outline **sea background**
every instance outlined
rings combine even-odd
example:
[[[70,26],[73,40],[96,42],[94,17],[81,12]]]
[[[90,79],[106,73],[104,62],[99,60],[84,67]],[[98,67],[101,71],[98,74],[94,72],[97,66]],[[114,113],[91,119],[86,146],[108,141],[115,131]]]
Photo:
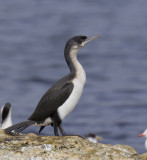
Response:
[[[111,144],[124,144],[133,146],[139,153],[145,152],[144,145],[144,138],[138,138],[138,134],[144,131],[147,127],[147,8],[147,0],[94,0],[90,1],[86,0],[61,0],[49,0],[7,0],[0,2],[0,107],[7,102],[12,103],[12,118],[14,123],[26,120],[34,110],[41,97],[52,84],[65,75],[70,73],[63,56],[65,44],[68,39],[76,35],[82,35],[91,36],[100,35],[101,38],[93,41],[84,46],[80,51],[78,55],[78,59],[83,66],[87,74],[87,80],[82,97],[74,111],[63,121],[63,125],[66,132],[70,134],[78,134],[84,136],[88,133],[94,133],[103,137],[102,143]],[[42,135],[53,135],[53,129],[49,126],[42,131]],[[30,127],[22,133],[38,132],[39,127]]]

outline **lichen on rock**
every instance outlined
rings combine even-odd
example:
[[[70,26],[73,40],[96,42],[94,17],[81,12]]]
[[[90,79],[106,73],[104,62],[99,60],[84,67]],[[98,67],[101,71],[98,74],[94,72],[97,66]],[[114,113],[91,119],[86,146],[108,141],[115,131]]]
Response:
[[[19,136],[9,136],[4,133],[3,130],[0,130],[0,160],[33,160],[141,160],[141,159],[138,153],[132,147],[124,145],[115,145],[113,146],[108,144],[108,145],[100,143],[96,143],[96,144],[77,136],[67,136],[63,137],[49,136],[36,136],[38,135],[32,133],[25,135],[20,134]]]

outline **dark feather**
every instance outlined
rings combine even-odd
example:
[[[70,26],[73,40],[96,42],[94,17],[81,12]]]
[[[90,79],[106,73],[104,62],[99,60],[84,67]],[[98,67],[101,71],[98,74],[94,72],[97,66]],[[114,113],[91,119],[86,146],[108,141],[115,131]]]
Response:
[[[2,124],[4,122],[7,117],[9,113],[11,108],[11,104],[10,103],[6,103],[4,106],[1,114],[2,118]]]
[[[30,116],[28,120],[39,121],[43,121],[47,118],[52,116],[62,104],[67,100],[71,93],[73,89],[73,83],[68,83],[61,81],[60,81],[56,83],[56,87],[55,85],[49,89],[41,99],[38,104],[35,110],[31,116]]]
[[[21,122],[16,124],[9,127],[4,130],[6,133],[7,134],[11,134],[12,130],[14,134],[17,133],[21,132],[23,130],[29,126],[35,124],[36,122],[28,120],[27,121]]]

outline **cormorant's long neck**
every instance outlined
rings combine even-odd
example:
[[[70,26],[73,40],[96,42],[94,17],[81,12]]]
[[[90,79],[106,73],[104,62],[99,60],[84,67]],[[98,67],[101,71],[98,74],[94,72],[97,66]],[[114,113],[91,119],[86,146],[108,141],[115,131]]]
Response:
[[[83,67],[82,66],[79,62],[77,58],[77,54],[79,50],[80,49],[76,49],[71,47],[72,48],[66,48],[64,52],[65,59],[67,63],[67,64],[69,67],[70,71],[72,74],[76,74],[79,70],[83,70],[84,71]]]

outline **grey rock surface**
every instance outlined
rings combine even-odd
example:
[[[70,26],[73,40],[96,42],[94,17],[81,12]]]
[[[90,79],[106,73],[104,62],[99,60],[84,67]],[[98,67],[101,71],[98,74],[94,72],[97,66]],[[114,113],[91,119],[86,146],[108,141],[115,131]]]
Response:
[[[141,160],[141,158],[137,152],[135,151],[133,147],[125,145],[115,145],[113,146],[108,144],[96,143],[96,144],[77,136],[67,136],[63,137],[47,136],[38,136],[32,133],[25,135],[13,136],[9,136],[5,134],[3,130],[0,130],[0,160]]]

